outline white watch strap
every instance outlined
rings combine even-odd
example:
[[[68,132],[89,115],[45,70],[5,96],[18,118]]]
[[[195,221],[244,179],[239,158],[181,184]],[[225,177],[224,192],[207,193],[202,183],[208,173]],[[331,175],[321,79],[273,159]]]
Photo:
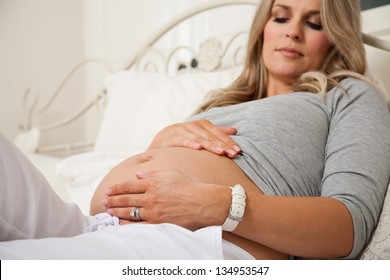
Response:
[[[232,191],[232,202],[227,219],[226,220],[222,227],[223,231],[230,231],[230,232],[235,230],[239,223],[243,218],[245,210],[246,202],[246,197],[245,192],[241,185],[237,184],[236,186],[230,188]]]

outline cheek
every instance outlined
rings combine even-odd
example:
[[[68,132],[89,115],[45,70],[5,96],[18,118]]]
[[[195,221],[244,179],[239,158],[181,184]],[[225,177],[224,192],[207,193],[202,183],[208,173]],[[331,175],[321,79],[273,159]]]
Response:
[[[321,35],[316,38],[315,37],[311,43],[310,43],[313,48],[312,49],[312,53],[319,61],[323,62],[327,56],[331,48],[331,45],[329,41],[325,35]]]
[[[266,66],[269,66],[269,60],[272,60],[271,55],[272,57],[273,48],[274,50],[273,42],[275,42],[275,32],[273,26],[268,23],[267,23],[264,29],[263,33],[263,37],[262,56],[263,60]]]
[[[275,35],[276,33],[274,29],[270,23],[269,25],[269,21],[265,26],[263,33],[263,52],[269,52],[271,48],[271,41],[272,43],[275,39]]]

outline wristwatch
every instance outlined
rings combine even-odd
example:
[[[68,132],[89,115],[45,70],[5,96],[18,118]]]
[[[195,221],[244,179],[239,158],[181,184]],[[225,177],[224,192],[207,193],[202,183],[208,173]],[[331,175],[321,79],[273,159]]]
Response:
[[[246,197],[245,192],[242,186],[238,184],[233,187],[229,187],[232,191],[232,204],[231,204],[228,216],[222,227],[223,230],[231,232],[235,230],[238,225],[240,221],[242,221],[244,215],[246,203]]]

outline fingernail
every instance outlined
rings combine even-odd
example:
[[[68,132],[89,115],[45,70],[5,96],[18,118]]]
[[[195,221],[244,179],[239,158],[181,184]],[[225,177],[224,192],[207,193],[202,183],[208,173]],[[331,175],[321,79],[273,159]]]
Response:
[[[112,190],[111,189],[107,189],[105,192],[106,195],[109,196],[112,194]]]
[[[194,149],[201,149],[201,144],[198,143],[194,143],[193,146]]]
[[[228,149],[227,152],[230,156],[234,156],[238,153],[237,152],[231,149]]]
[[[239,146],[235,145],[234,147],[233,145],[233,149],[237,152],[241,152],[241,150]]]
[[[222,147],[216,146],[215,149],[215,151],[219,153],[223,153],[225,151]]]
[[[146,176],[146,172],[142,171],[136,171],[135,173],[137,177],[144,178]]]
[[[103,199],[101,203],[102,203],[103,206],[107,206],[108,204],[108,200],[107,199]]]
[[[111,215],[113,214],[113,210],[111,209],[107,209],[107,211],[106,212]]]

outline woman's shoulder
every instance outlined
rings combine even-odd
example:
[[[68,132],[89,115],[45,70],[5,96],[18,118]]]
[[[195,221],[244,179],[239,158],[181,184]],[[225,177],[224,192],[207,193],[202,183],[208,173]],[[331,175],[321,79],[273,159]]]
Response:
[[[375,82],[371,81],[369,78],[361,79],[353,77],[349,77],[344,79],[340,82],[340,84],[341,88],[346,92],[349,94],[365,94],[369,93],[374,94],[381,96],[385,95],[385,89],[383,89],[376,85]]]
[[[349,77],[344,79],[339,83],[346,91],[360,91],[369,89],[370,90],[375,90],[375,88],[369,82],[369,80],[358,79],[358,78],[353,77]]]
[[[334,97],[338,99],[343,99],[350,102],[361,100],[365,100],[364,103],[369,102],[367,103],[376,102],[382,103],[387,106],[386,101],[386,91],[381,89],[372,82],[367,78],[367,80],[360,79],[352,77],[344,79],[329,93],[333,93]]]
[[[356,78],[347,78],[338,83],[340,84],[325,95],[325,103],[332,116],[340,114],[344,115],[345,114],[355,112],[360,115],[362,114],[366,116],[370,115],[371,117],[374,115],[381,119],[386,119],[388,122],[390,117],[388,105],[386,101],[385,94],[368,81]]]

